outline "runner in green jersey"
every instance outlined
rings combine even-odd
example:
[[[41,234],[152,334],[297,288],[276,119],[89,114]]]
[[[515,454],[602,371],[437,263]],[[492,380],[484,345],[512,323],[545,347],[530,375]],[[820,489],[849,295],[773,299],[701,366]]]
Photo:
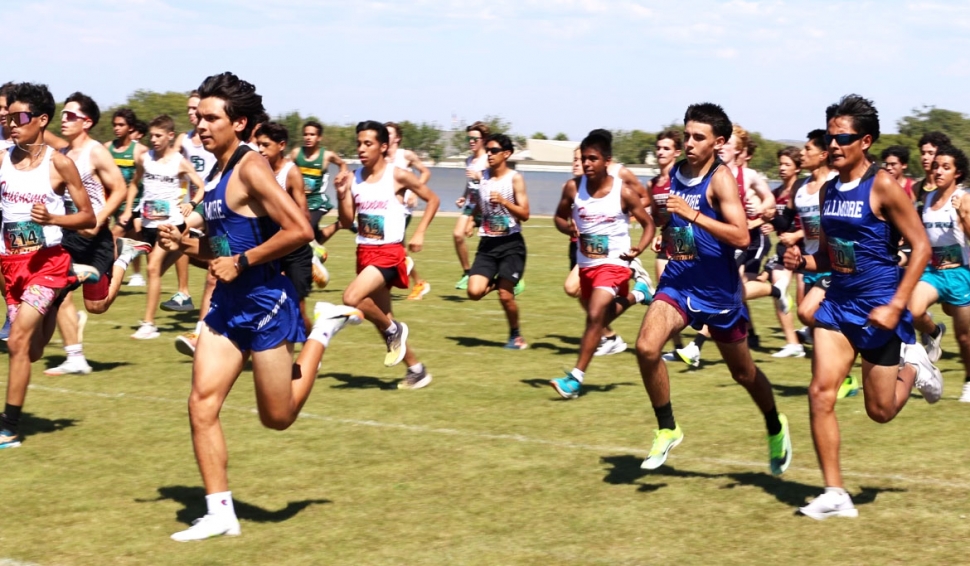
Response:
[[[323,128],[322,124],[314,120],[310,120],[303,125],[303,147],[293,149],[291,157],[303,175],[308,209],[316,243],[321,244],[331,237],[340,226],[336,222],[322,231],[319,225],[320,219],[334,208],[326,193],[329,177],[327,170],[331,163],[339,166],[339,174],[349,173],[346,164],[335,152],[327,150],[320,145]]]
[[[104,144],[122,173],[128,192],[126,199],[115,213],[115,223],[111,231],[115,238],[128,237],[137,239],[137,231],[134,225],[134,220],[138,215],[136,210],[140,201],[143,188],[140,183],[134,190],[130,183],[135,171],[135,162],[147,151],[146,147],[133,139],[135,126],[138,121],[134,112],[128,108],[122,108],[114,112],[112,119],[112,127],[115,139]],[[146,282],[141,272],[141,258],[136,256],[131,265],[133,272],[128,282],[128,286],[145,286]]]

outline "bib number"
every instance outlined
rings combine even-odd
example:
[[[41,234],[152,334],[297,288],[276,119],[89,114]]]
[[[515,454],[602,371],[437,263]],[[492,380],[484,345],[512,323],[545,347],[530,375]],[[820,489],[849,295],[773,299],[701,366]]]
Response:
[[[963,259],[962,248],[958,243],[950,246],[933,247],[930,265],[934,268],[941,269],[957,267],[963,264]]]
[[[590,259],[603,259],[608,257],[609,253],[609,237],[606,235],[580,234],[580,243],[582,252],[584,256]]]
[[[155,200],[146,200],[143,205],[142,216],[147,220],[156,221],[169,219],[170,215],[170,207],[171,203],[169,201]]]
[[[217,257],[231,257],[232,255],[227,235],[209,236],[209,242],[212,253]]]
[[[366,239],[375,240],[384,240],[384,217],[379,215],[372,215],[360,213],[358,216],[358,234]]]
[[[663,230],[663,239],[665,252],[670,260],[683,261],[696,259],[697,255],[697,250],[692,225],[679,227],[669,226]]]
[[[853,241],[836,238],[830,238],[828,242],[829,244],[829,255],[831,264],[834,271],[846,274],[852,274],[856,272],[856,260]]]
[[[46,243],[42,226],[32,221],[21,221],[19,222],[8,222],[3,224],[3,230],[4,242],[8,254],[24,254],[38,251],[44,247]]]
[[[801,218],[802,224],[806,240],[818,241],[820,236],[820,218],[817,214],[812,216],[805,216]]]
[[[310,194],[315,193],[320,191],[321,183],[322,179],[317,177],[312,177],[304,176],[305,192],[306,194]]]
[[[485,234],[491,236],[501,236],[508,235],[510,230],[510,217],[502,215],[504,216],[489,216],[484,224]]]

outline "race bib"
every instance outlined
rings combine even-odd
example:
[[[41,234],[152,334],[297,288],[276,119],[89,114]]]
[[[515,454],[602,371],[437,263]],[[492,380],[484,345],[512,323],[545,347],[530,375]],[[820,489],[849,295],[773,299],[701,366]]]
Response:
[[[366,239],[379,240],[384,240],[384,216],[358,213],[358,234]]]
[[[147,200],[143,202],[142,217],[147,220],[155,221],[168,219],[170,216],[170,201],[160,200]]]
[[[38,251],[44,247],[46,242],[44,236],[43,227],[35,222],[29,221],[11,222],[3,223],[3,234],[5,246],[8,254],[24,254]]]
[[[956,267],[963,264],[963,258],[962,247],[958,244],[954,244],[947,246],[933,247],[930,263],[931,266],[938,269],[945,267]]]
[[[491,236],[499,236],[508,235],[510,230],[510,219],[508,216],[501,215],[497,216],[489,216],[484,224],[485,234]]]
[[[609,253],[609,239],[608,235],[580,234],[580,244],[583,255],[590,259],[600,259],[607,258]]]
[[[318,177],[312,177],[304,176],[305,193],[308,194],[319,192],[322,182],[321,184],[322,179]]]
[[[820,216],[816,215],[808,216],[801,217],[802,227],[803,228],[806,240],[817,241],[820,237]]]
[[[670,260],[681,261],[697,259],[697,249],[693,231],[693,225],[679,227],[669,226],[664,229],[663,234],[664,250]]]
[[[830,238],[828,241],[830,262],[834,271],[846,274],[851,274],[856,272],[856,261],[853,241],[836,238]]]
[[[232,255],[227,235],[219,235],[217,236],[210,236],[209,241],[210,249],[215,257],[231,257]]]

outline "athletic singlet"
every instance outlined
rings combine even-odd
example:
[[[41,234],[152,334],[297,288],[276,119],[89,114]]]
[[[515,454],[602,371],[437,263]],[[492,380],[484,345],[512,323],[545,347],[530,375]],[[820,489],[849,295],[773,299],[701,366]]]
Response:
[[[707,231],[677,215],[672,215],[663,232],[664,248],[669,260],[659,286],[669,286],[691,294],[698,301],[713,309],[733,309],[741,306],[742,292],[739,273],[735,259],[735,248],[718,240]],[[707,192],[712,176],[723,163],[716,158],[710,170],[704,177],[686,178],[679,173],[683,161],[677,163],[671,173],[671,193],[683,198],[691,208],[720,222],[724,222],[723,216],[708,203]]]
[[[479,199],[482,216],[482,224],[479,229],[479,237],[496,237],[507,236],[521,232],[521,226],[517,219],[505,206],[489,202],[491,191],[498,191],[505,200],[516,203],[513,185],[513,179],[517,173],[511,169],[503,178],[492,178],[490,172],[487,168],[483,173],[483,177],[479,189]]]
[[[875,216],[870,204],[871,189],[879,167],[873,163],[861,179],[842,184],[837,177],[825,185],[825,200],[821,202],[821,227],[826,236],[832,271],[832,282],[827,294],[851,298],[889,296],[894,294],[901,278],[901,269],[897,263],[897,245],[901,237],[891,225]]]
[[[577,263],[581,269],[608,264],[629,267],[629,262],[619,258],[630,249],[629,216],[622,209],[622,181],[618,176],[613,178],[612,187],[607,195],[599,198],[592,197],[588,190],[587,178],[584,174],[580,179],[572,211],[572,218],[579,234]]]
[[[400,243],[404,240],[405,208],[396,193],[393,173],[396,167],[386,165],[382,176],[377,182],[365,182],[363,177],[364,167],[358,168],[355,172],[351,188],[357,214],[358,233],[356,239],[357,245],[378,245]]]
[[[465,208],[469,210],[473,209],[478,203],[478,199],[480,195],[480,181],[468,178],[466,183],[465,200]],[[483,154],[479,159],[473,155],[466,158],[466,169],[470,168],[476,171],[483,172],[487,169],[487,154]]]
[[[651,194],[653,201],[657,208],[657,213],[664,216],[667,215],[666,203],[669,196],[671,185],[671,183],[669,176],[664,184],[660,184],[655,180],[658,178],[654,178],[651,183]]]
[[[295,165],[292,161],[286,161],[283,165],[279,172],[275,176],[276,180],[283,189],[286,190],[286,179],[289,172]]]
[[[96,140],[89,140],[81,150],[77,158],[73,160],[80,176],[82,184],[91,202],[93,212],[96,216],[105,206],[105,190],[91,163],[91,153],[94,147],[100,145]],[[73,213],[78,212],[69,194],[66,190],[64,196],[66,213]],[[69,148],[64,148],[60,152],[68,157]]]
[[[794,187],[788,194],[784,194],[783,187],[778,187],[776,190],[772,191],[776,204],[776,217],[781,218],[784,214],[786,208],[793,195],[797,192],[797,188]],[[801,223],[797,215],[792,226],[789,230],[789,232],[801,229]]]
[[[805,255],[815,254],[819,248],[820,227],[819,198],[821,187],[814,194],[810,194],[807,188],[808,180],[797,189],[794,200],[794,207],[804,233],[803,245]]]
[[[139,207],[144,228],[154,228],[162,224],[171,224],[177,226],[185,222],[178,204],[182,201],[179,171],[182,155],[175,153],[168,155],[168,162],[163,163],[155,159],[155,151],[151,150],[145,154],[143,161],[143,199]]]
[[[214,187],[204,192],[203,199],[203,215],[206,223],[209,245],[215,257],[229,257],[243,253],[260,245],[277,233],[280,228],[269,216],[257,217],[243,216],[230,209],[226,202],[226,190],[236,164],[247,153],[252,150],[247,146],[241,144],[227,163],[227,169]],[[252,288],[266,283],[279,276],[281,270],[276,260],[251,266],[243,271],[230,283],[217,282],[217,287],[238,289],[241,297],[245,296]]]
[[[192,164],[200,178],[206,179],[216,164],[216,159],[214,155],[208,151],[201,145],[196,146],[192,140],[195,134],[195,129],[186,134],[181,146],[183,154]]]
[[[956,211],[951,200],[953,196],[966,194],[963,189],[957,189],[946,201],[939,210],[933,210],[932,206],[937,202],[941,195],[941,191],[935,191],[927,194],[926,203],[922,212],[922,221],[927,233],[932,251],[929,266],[934,269],[946,269],[969,265],[967,241]]]
[[[16,255],[32,253],[46,247],[50,247],[60,244],[62,235],[61,228],[53,225],[41,226],[31,220],[31,210],[34,203],[43,203],[52,215],[65,215],[64,199],[55,192],[50,182],[51,156],[54,151],[52,147],[46,147],[44,156],[40,164],[32,170],[24,171],[16,169],[11,160],[9,151],[4,153],[0,167],[0,204],[3,210],[2,238],[0,238],[0,255]]]
[[[753,212],[753,207],[749,206],[750,198],[752,196],[760,197],[754,189],[748,191],[745,186],[744,175],[744,167],[739,167],[736,177],[738,183],[739,195],[744,206],[746,214],[746,218],[749,220],[755,220],[760,218],[760,214]],[[760,228],[751,231],[753,235],[756,230],[760,233]]]
[[[126,148],[117,152],[112,142],[108,147],[114,161],[121,171],[125,182],[126,190],[129,185],[134,175],[136,168],[134,160],[135,149],[137,142],[131,141]],[[139,205],[142,197],[143,189],[143,184],[139,182],[133,204],[136,209]],[[123,212],[127,204],[126,200],[123,200],[117,212]]]
[[[402,148],[397,148],[391,163],[396,167],[408,171],[412,171],[412,170],[405,156],[405,152]],[[408,203],[414,193],[409,189],[407,189],[404,194],[403,198],[403,202],[407,215],[410,216],[413,212],[412,207],[408,205]]]
[[[913,190],[914,181],[910,178],[907,177],[903,186],[904,191],[906,192],[908,196],[912,199],[914,195]]]
[[[305,157],[305,148],[300,148],[294,161],[303,175],[309,210],[317,210],[325,207],[329,200],[325,193],[329,177],[324,164],[325,148],[321,146],[315,159],[311,161]]]

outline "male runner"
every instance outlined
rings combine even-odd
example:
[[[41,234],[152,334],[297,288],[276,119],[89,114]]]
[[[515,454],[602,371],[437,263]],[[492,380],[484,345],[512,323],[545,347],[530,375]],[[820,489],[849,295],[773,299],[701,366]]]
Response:
[[[429,384],[432,378],[411,348],[407,347],[408,325],[392,319],[390,287],[408,289],[408,277],[403,243],[405,214],[402,199],[405,191],[410,190],[427,203],[425,212],[408,244],[409,251],[416,253],[422,250],[425,233],[440,205],[437,195],[424,185],[410,172],[388,164],[385,156],[389,142],[387,128],[379,121],[363,121],[356,126],[358,155],[362,165],[353,175],[338,175],[336,186],[340,221],[343,227],[350,227],[357,216],[357,276],[344,291],[343,304],[358,308],[385,338],[387,349],[384,365],[391,367],[404,360],[408,367],[404,381],[397,384],[400,389],[419,389]]]
[[[907,304],[930,256],[930,245],[914,207],[893,177],[868,160],[867,151],[879,137],[879,115],[871,102],[857,95],[848,95],[826,109],[829,163],[840,174],[821,189],[820,250],[812,255],[803,255],[796,246],[786,250],[786,267],[811,271],[832,271],[832,282],[815,317],[813,371],[809,394],[812,435],[825,484],[825,492],[800,510],[803,514],[816,519],[858,516],[850,496],[844,489],[839,462],[839,428],[835,410],[837,390],[860,353],[866,410],[871,419],[882,424],[893,419],[905,404],[915,383],[929,403],[937,401],[942,393],[942,376],[916,341]],[[905,272],[897,264],[895,251],[900,233],[914,248]]]
[[[698,329],[706,324],[735,381],[744,387],[764,416],[768,433],[769,463],[772,474],[782,474],[791,463],[792,451],[787,418],[777,412],[770,383],[763,372],[754,364],[746,339],[747,315],[742,303],[742,288],[734,251],[748,247],[750,239],[745,210],[739,195],[737,180],[716,156],[732,132],[731,122],[720,106],[709,103],[688,106],[685,116],[685,160],[678,163],[671,172],[671,187],[666,206],[670,219],[665,222],[664,243],[669,260],[653,302],[645,315],[637,342],[637,354],[642,378],[658,421],[658,428],[649,454],[640,467],[654,470],[664,463],[670,450],[683,441],[683,433],[675,421],[670,398],[670,384],[665,362],[661,358],[663,346],[673,334],[688,325]]]
[[[342,177],[349,173],[346,164],[335,152],[327,150],[320,145],[324,130],[323,125],[315,120],[308,120],[303,127],[303,146],[292,150],[290,157],[303,174],[308,209],[310,213],[310,224],[314,231],[314,240],[311,244],[317,257],[321,254],[322,246],[341,226],[336,222],[322,229],[318,226],[322,218],[334,208],[326,192],[329,182],[328,168],[332,163],[339,168],[338,176]]]
[[[652,240],[655,232],[653,221],[644,206],[636,186],[608,173],[608,166],[612,156],[612,139],[602,134],[602,130],[594,130],[581,143],[582,162],[584,175],[566,183],[554,218],[557,229],[578,239],[578,260],[582,301],[587,312],[586,327],[581,341],[577,365],[565,376],[551,380],[550,384],[562,398],[571,399],[579,397],[587,368],[600,344],[605,327],[632,305],[644,300],[645,291],[639,288],[629,293],[630,260],[644,251]],[[632,213],[643,229],[638,245],[632,247],[629,232],[629,217]]]
[[[0,418],[0,449],[20,446],[19,423],[31,373],[31,363],[39,360],[54,331],[56,319],[55,301],[64,289],[77,281],[71,271],[71,258],[61,245],[62,229],[83,230],[96,227],[96,219],[74,163],[44,143],[44,132],[55,110],[55,100],[45,85],[20,83],[6,90],[8,109],[6,128],[14,145],[0,154],[0,204],[4,213],[0,230],[0,264],[6,283],[4,291],[11,328],[8,344],[9,362],[5,406]],[[77,212],[65,215],[64,192],[70,195]]]
[[[242,371],[247,358],[251,358],[258,413],[264,426],[282,431],[294,423],[314,384],[318,365],[332,336],[346,323],[360,323],[359,310],[318,303],[317,322],[294,365],[293,344],[306,338],[290,281],[281,275],[277,259],[309,242],[313,235],[304,214],[280,188],[265,160],[240,142],[249,138],[255,118],[263,112],[262,101],[253,86],[229,73],[208,77],[200,86],[199,121],[197,127],[205,147],[216,156],[218,169],[223,172],[217,185],[204,193],[205,238],[192,238],[170,223],[158,226],[159,242],[169,250],[210,260],[210,271],[219,279],[198,345],[199,354],[193,360],[193,379],[189,405],[193,444],[205,488],[208,512],[188,529],[171,535],[175,541],[200,540],[222,535],[240,535],[240,527],[233,508],[227,477],[227,451],[219,416],[223,402]]]
[[[484,145],[484,141],[490,134],[490,129],[484,122],[478,121],[466,128],[467,140],[471,154],[466,159],[466,187],[462,197],[456,200],[456,204],[462,211],[457,220],[453,232],[453,240],[463,274],[454,287],[460,290],[467,290],[471,266],[465,241],[473,232],[476,222],[474,214],[477,204],[475,200],[480,194],[479,187],[482,177],[482,173],[488,166],[487,156]]]
[[[915,201],[915,194],[913,190],[914,180],[906,175],[910,156],[910,151],[906,146],[897,145],[888,147],[881,152],[880,156],[883,168],[894,178],[906,192],[912,201]]]
[[[935,155],[937,149],[945,145],[952,145],[950,139],[946,134],[936,131],[924,133],[918,141],[918,146],[920,150],[920,159],[924,174],[923,178],[915,182],[912,188],[917,209],[921,212],[925,194],[935,190],[933,183],[933,162]]]
[[[500,301],[509,325],[509,337],[504,348],[522,350],[528,347],[520,331],[518,306],[515,299],[515,287],[524,275],[527,251],[521,231],[523,223],[529,220],[530,212],[525,182],[522,175],[509,167],[507,161],[514,151],[511,139],[503,134],[491,134],[484,142],[488,165],[480,181],[475,214],[481,215],[482,223],[479,232],[480,239],[474,262],[471,268],[466,294],[472,301],[478,301],[494,290],[498,289]]]
[[[115,139],[104,144],[123,176],[127,193],[130,183],[135,171],[135,161],[140,158],[148,150],[143,144],[139,144],[133,139],[134,127],[138,120],[134,112],[129,108],[122,108],[114,112],[112,119],[112,126]],[[115,238],[127,237],[132,238],[136,236],[134,225],[136,210],[140,203],[142,189],[140,185],[133,194],[125,194],[126,198],[115,214],[115,223],[112,229],[112,233]],[[138,256],[132,262],[133,273],[129,278],[128,286],[145,286],[145,281],[141,273],[141,262]]]

